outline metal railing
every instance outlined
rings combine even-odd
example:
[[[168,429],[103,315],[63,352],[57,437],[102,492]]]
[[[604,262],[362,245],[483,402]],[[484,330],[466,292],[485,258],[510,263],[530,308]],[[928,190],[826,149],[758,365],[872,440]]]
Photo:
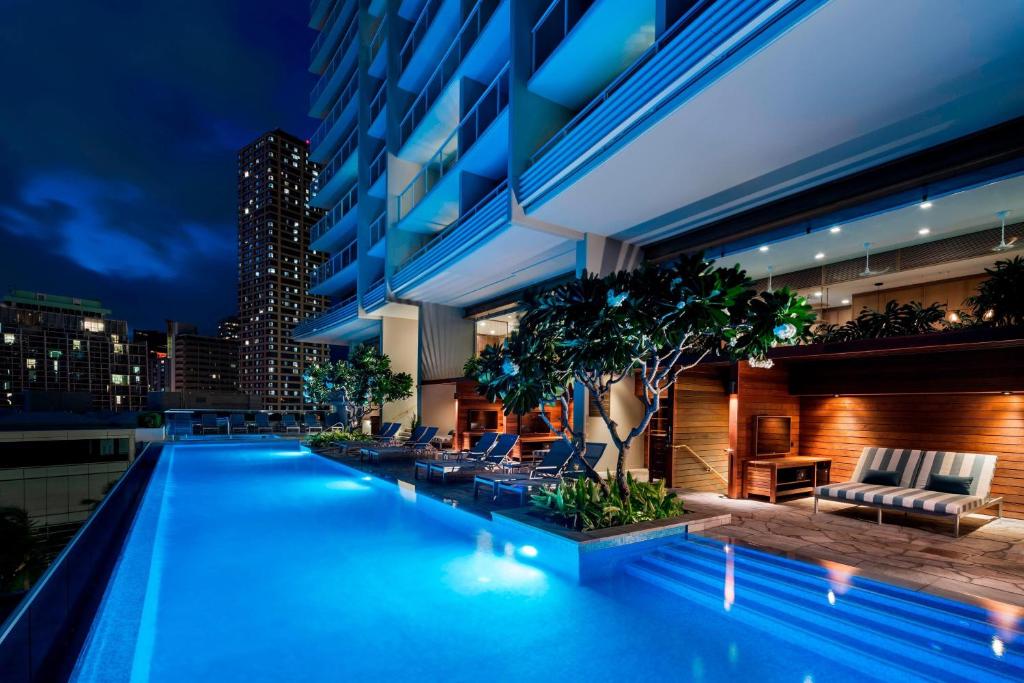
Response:
[[[322,188],[326,186],[337,173],[348,159],[356,150],[358,146],[358,126],[353,126],[351,131],[348,136],[331,159],[320,171],[316,178],[313,180],[311,190],[314,195],[320,192]]]
[[[370,40],[368,48],[369,52],[369,63],[373,63],[376,57],[380,51],[387,38],[387,15],[379,21],[378,26]]]
[[[356,261],[358,252],[357,245],[357,240],[354,239],[340,251],[332,256],[328,261],[313,269],[310,275],[311,287],[315,287],[320,285],[330,278],[339,273]]]
[[[501,0],[478,0],[467,16],[447,51],[409,108],[400,124],[400,142],[404,144],[439,97],[460,66],[465,55],[474,43]]]
[[[400,61],[401,71],[404,72],[417,48],[428,30],[444,0],[427,0],[419,14],[400,50]]]
[[[339,202],[320,219],[311,229],[310,238],[311,243],[316,241],[330,230],[349,212],[354,209],[358,201],[358,185],[354,185]]]
[[[531,73],[536,71],[556,49],[582,17],[593,5],[596,0],[553,0],[531,30],[531,52],[532,56]]]
[[[727,486],[728,486],[728,478],[719,472],[701,456],[689,446],[685,444],[674,444],[670,447],[675,450],[681,449],[686,451],[691,457],[695,459],[704,467],[706,471],[713,474]]]
[[[377,91],[369,106],[369,119],[371,123],[375,121],[387,103],[386,92],[387,81],[383,81]]]
[[[387,159],[387,155],[386,144],[369,165],[370,186],[375,184],[379,178],[381,178],[386,171]]]
[[[329,15],[322,24],[325,27],[329,27],[334,26],[339,14],[348,5],[348,0],[338,0],[332,8]],[[320,32],[310,49],[309,58],[310,64],[314,61],[324,45],[325,39],[330,32],[329,30]]]
[[[402,219],[444,178],[447,173],[470,148],[479,137],[507,106],[509,95],[509,66],[507,63],[434,154],[426,161],[419,172],[398,196],[398,220]]]
[[[309,105],[311,108],[316,104],[339,67],[356,36],[358,25],[359,13],[356,12],[338,45],[331,60],[325,69],[310,95]]]
[[[353,293],[338,303],[334,304],[318,315],[312,316],[305,319],[293,328],[292,333],[296,337],[315,333],[324,328],[329,326],[334,322],[339,322],[350,316],[354,317],[357,313],[357,295]]]
[[[358,69],[353,69],[351,75],[336,101],[311,138],[310,150],[314,150],[318,148],[348,105],[357,96],[358,84]]]
[[[621,73],[599,93],[578,113],[542,146],[530,156],[529,163],[532,165],[585,120],[598,107],[606,101],[626,83],[630,80],[632,76],[665,48],[670,43],[695,19],[706,9],[713,4],[715,0],[699,0],[680,17],[673,26],[656,39],[653,45],[640,55],[626,70]]]
[[[369,226],[369,243],[371,247],[377,244],[380,240],[384,238],[387,232],[387,227],[386,212],[382,212]]]

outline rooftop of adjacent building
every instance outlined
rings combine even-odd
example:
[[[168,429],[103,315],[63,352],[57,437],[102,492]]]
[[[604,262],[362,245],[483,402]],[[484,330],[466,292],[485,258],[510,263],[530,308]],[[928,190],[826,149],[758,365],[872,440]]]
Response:
[[[13,289],[3,299],[4,304],[24,308],[30,308],[34,310],[51,310],[57,312],[66,312],[103,317],[109,314],[110,310],[103,307],[100,301],[96,300],[15,289]]]

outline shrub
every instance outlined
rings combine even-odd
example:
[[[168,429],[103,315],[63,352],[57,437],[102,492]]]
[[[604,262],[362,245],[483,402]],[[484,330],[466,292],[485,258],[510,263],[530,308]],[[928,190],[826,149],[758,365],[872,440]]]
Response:
[[[359,432],[342,430],[326,430],[321,432],[308,435],[305,442],[312,447],[332,447],[339,444],[351,442],[367,441],[367,436]]]
[[[157,428],[163,426],[164,422],[162,413],[156,412],[142,412],[137,417],[137,426],[141,428]]]
[[[680,516],[684,513],[683,501],[665,487],[664,480],[653,483],[636,481],[628,471],[626,475],[630,495],[624,498],[617,487],[603,487],[589,478],[563,479],[555,488],[543,489],[532,497],[533,505],[547,511],[561,524],[580,531],[613,527]]]

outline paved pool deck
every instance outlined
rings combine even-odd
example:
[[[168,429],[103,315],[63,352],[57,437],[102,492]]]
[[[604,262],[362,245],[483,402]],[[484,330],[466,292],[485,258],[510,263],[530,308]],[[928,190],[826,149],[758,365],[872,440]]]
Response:
[[[689,509],[709,513],[727,513],[731,515],[731,523],[702,531],[703,535],[806,561],[831,561],[856,568],[859,574],[909,588],[960,599],[993,600],[1021,607],[1020,617],[1024,618],[1024,520],[997,518],[979,514],[963,517],[960,538],[952,537],[952,523],[944,520],[888,513],[882,526],[877,525],[874,511],[826,501],[819,502],[819,513],[814,515],[812,498],[804,498],[773,504],[757,500],[733,500],[715,493],[679,491]]]

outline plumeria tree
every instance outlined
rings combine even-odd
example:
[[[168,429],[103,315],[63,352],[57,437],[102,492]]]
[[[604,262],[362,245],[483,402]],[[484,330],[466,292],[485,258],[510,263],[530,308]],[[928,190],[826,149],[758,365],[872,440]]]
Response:
[[[806,338],[815,315],[805,300],[787,289],[757,293],[751,281],[740,267],[717,267],[699,256],[685,256],[666,264],[646,264],[633,271],[621,271],[602,277],[586,274],[580,278],[527,297],[518,331],[509,336],[501,347],[489,348],[469,365],[483,395],[504,402],[506,412],[521,413],[545,404],[559,403],[567,415],[570,387],[577,381],[589,392],[617,451],[615,481],[621,497],[630,496],[625,469],[626,452],[635,439],[643,434],[660,405],[660,397],[686,371],[712,355],[769,366],[766,355],[772,347]],[[612,418],[606,398],[615,384],[637,377],[644,414],[635,425],[620,425]],[[584,436],[567,431],[565,435],[579,446]]]
[[[315,403],[333,405],[347,427],[353,430],[358,430],[366,415],[387,403],[412,397],[413,378],[408,373],[392,371],[389,357],[373,345],[363,344],[351,349],[348,360],[330,361],[310,367],[303,376],[305,400]]]

